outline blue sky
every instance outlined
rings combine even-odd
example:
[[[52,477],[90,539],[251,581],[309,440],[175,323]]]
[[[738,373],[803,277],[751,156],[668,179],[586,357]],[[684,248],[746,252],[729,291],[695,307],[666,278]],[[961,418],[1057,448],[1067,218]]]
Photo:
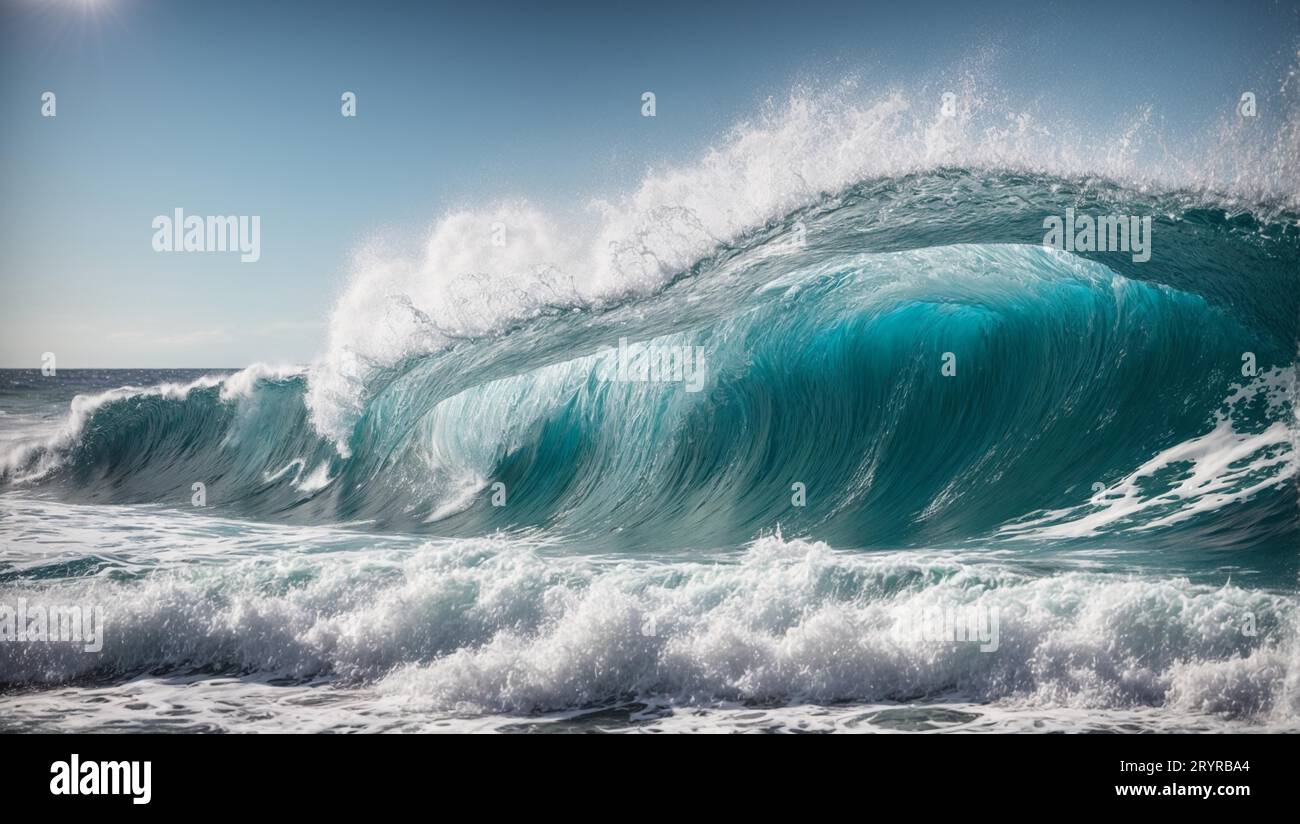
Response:
[[[876,83],[904,83],[949,71],[977,49],[993,50],[1003,92],[1022,96],[1065,95],[1084,121],[1108,122],[1150,103],[1172,134],[1200,129],[1244,88],[1275,81],[1294,62],[1300,19],[1292,0],[1245,3],[644,3],[295,3],[122,0],[4,0],[0,17],[0,361],[0,367],[39,367],[42,352],[53,351],[61,367],[241,366],[254,361],[308,361],[322,348],[328,311],[346,276],[350,252],[376,231],[420,233],[446,209],[515,196],[561,207],[634,186],[649,165],[690,159],[770,96],[783,97],[795,83],[823,83],[854,74]],[[236,255],[155,253],[150,221],[178,206],[193,214],[261,215],[262,260],[242,265]],[[340,117],[340,93],[358,94],[358,117]],[[657,118],[640,118],[640,94],[657,93]],[[57,118],[40,117],[41,92],[57,93]]]

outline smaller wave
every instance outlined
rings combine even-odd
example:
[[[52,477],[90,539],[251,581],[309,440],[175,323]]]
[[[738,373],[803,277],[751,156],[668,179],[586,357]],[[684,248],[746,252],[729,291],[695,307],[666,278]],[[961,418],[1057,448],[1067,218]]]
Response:
[[[233,402],[250,396],[260,382],[281,380],[306,375],[306,367],[257,363],[236,372],[205,375],[187,383],[163,383],[150,386],[125,386],[90,395],[76,395],[71,402],[69,412],[61,426],[52,434],[25,440],[8,447],[0,458],[0,481],[23,483],[39,480],[64,465],[72,451],[85,433],[88,422],[101,410],[115,403],[153,398],[174,401],[186,401],[194,391],[219,387],[219,397],[222,402]]]

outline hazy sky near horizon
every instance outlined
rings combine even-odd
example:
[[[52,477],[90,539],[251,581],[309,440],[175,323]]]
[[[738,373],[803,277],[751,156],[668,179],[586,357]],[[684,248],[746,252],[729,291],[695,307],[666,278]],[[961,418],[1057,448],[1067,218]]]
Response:
[[[562,209],[635,187],[650,165],[690,161],[770,97],[785,97],[797,83],[833,83],[849,75],[898,84],[951,70],[975,50],[989,50],[1003,91],[1026,97],[1066,94],[1083,122],[1110,123],[1150,104],[1171,135],[1195,131],[1230,107],[1242,89],[1275,80],[1295,58],[1300,22],[1294,0],[1225,3],[907,2],[698,3],[290,3],[123,0],[1,0],[0,42],[0,367],[40,367],[43,352],[55,352],[60,367],[233,367],[255,362],[308,362],[323,348],[329,311],[347,276],[351,253],[376,232],[421,235],[446,210],[518,197]],[[261,259],[244,265],[236,254],[157,253],[150,222],[178,207],[190,214],[261,216]],[[357,93],[357,118],[340,116],[340,94]],[[657,94],[657,117],[641,118],[641,93]],[[41,94],[57,94],[57,117],[41,117]]]

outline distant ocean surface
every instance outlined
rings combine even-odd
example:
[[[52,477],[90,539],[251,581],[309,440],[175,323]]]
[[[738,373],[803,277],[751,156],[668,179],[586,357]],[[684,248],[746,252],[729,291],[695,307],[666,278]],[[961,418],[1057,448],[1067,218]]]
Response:
[[[1300,222],[1293,204],[971,163],[858,175],[805,199],[727,200],[728,233],[692,198],[639,212],[640,247],[612,244],[623,286],[599,294],[545,266],[513,281],[468,278],[426,293],[387,269],[341,297],[328,350],[309,368],[0,371],[0,604],[101,606],[105,620],[102,651],[55,643],[0,642],[0,730],[594,731],[1300,730],[1296,354],[1300,331]],[[1065,203],[1080,213],[1151,216],[1155,254],[1071,253],[1042,246],[1044,216],[1061,214]],[[614,380],[619,340],[702,353],[703,385]],[[939,636],[935,615],[996,632],[996,643]],[[712,177],[682,191],[708,191]]]

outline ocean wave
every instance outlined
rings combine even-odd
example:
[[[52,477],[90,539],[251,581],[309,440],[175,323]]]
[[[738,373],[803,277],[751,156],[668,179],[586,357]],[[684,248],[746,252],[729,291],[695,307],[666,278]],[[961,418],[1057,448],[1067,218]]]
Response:
[[[619,309],[599,316],[549,318],[513,334],[410,363],[370,401],[343,455],[309,423],[310,374],[261,368],[186,385],[111,392],[74,401],[68,426],[55,442],[9,462],[11,482],[35,480],[76,500],[187,503],[196,481],[219,510],[303,524],[366,520],[376,527],[469,536],[501,529],[550,528],[571,536],[603,536],[622,546],[734,546],[775,525],[849,546],[935,545],[990,538],[1077,538],[1144,533],[1221,548],[1267,548],[1295,540],[1293,350],[1266,331],[1268,317],[1246,318],[1205,296],[1117,274],[1103,263],[1035,246],[984,244],[847,254],[775,253],[761,244],[656,302],[636,302],[634,326]],[[618,378],[626,334],[649,346],[699,355],[698,386]],[[1255,376],[1239,374],[1247,350],[1258,366]]]
[[[413,252],[376,239],[356,252],[348,285],[331,314],[328,346],[313,372],[308,398],[314,424],[347,454],[349,433],[375,393],[405,362],[445,350],[464,338],[496,335],[540,315],[599,309],[654,294],[717,253],[750,245],[753,237],[802,209],[818,212],[881,181],[906,184],[881,188],[866,221],[885,221],[900,233],[902,246],[980,242],[1015,231],[1019,243],[1042,238],[1041,220],[1077,200],[1097,200],[1170,217],[1214,220],[1217,212],[1237,221],[1295,228],[1300,207],[1300,105],[1293,94],[1281,101],[1283,120],[1274,131],[1253,130],[1239,118],[1226,119],[1200,141],[1166,141],[1147,108],[1114,130],[1077,130],[1061,115],[1018,106],[969,73],[958,84],[951,113],[941,111],[935,90],[870,90],[851,80],[827,89],[796,88],[784,101],[770,101],[758,116],[738,124],[694,162],[651,169],[624,195],[593,200],[583,212],[543,209],[521,200],[447,213],[435,222],[422,249]],[[949,170],[963,170],[995,185],[971,198],[959,185],[925,185]],[[827,242],[840,249],[846,239],[836,232]],[[1022,179],[1041,184],[1038,189],[1013,185]]]
[[[946,113],[935,90],[798,90],[730,131],[693,162],[653,168],[627,190],[573,210],[516,200],[451,211],[438,218],[417,250],[382,236],[357,249],[320,358],[308,367],[263,366],[76,396],[58,429],[47,429],[44,388],[26,384],[0,460],[0,608],[74,605],[104,611],[100,652],[58,642],[0,643],[0,716],[67,729],[100,711],[132,713],[139,684],[169,723],[190,700],[215,729],[277,700],[274,722],[304,723],[306,706],[349,704],[340,726],[520,722],[619,707],[677,725],[807,722],[815,715],[838,729],[889,716],[899,725],[992,714],[1148,718],[1295,730],[1300,724],[1300,566],[1300,289],[1300,84],[1290,84],[1258,120],[1230,117],[1201,141],[1167,141],[1149,109],[1114,129],[1074,130],[1064,116],[1011,104],[967,75]],[[1070,211],[1148,221],[1151,256],[1046,248],[1045,220]],[[637,371],[653,351],[677,363],[664,374]],[[922,720],[880,709],[920,704]]]
[[[197,483],[220,512],[289,523],[367,522],[375,528],[469,537],[500,529],[555,529],[574,538],[601,534],[618,546],[735,546],[776,525],[845,546],[927,545],[1008,539],[1181,539],[1220,549],[1288,546],[1300,533],[1296,486],[1295,358],[1300,332],[1300,208],[1296,203],[1294,103],[1283,105],[1289,125],[1267,140],[1234,131],[1236,166],[1152,152],[1145,117],[1115,134],[1076,135],[964,87],[951,117],[898,90],[876,96],[848,86],[829,92],[799,91],[734,129],[695,163],[650,171],[630,193],[594,205],[595,222],[573,224],[523,201],[444,216],[414,257],[373,245],[358,251],[352,279],[335,307],[327,351],[307,369],[252,368],[183,385],[129,387],[75,399],[63,429],[47,439],[5,445],[0,485],[33,487],[77,501],[186,505]],[[1044,220],[1068,210],[1150,219],[1151,260],[1116,252],[1066,252],[1045,248]],[[666,348],[702,358],[697,386],[609,379],[625,346]]]

